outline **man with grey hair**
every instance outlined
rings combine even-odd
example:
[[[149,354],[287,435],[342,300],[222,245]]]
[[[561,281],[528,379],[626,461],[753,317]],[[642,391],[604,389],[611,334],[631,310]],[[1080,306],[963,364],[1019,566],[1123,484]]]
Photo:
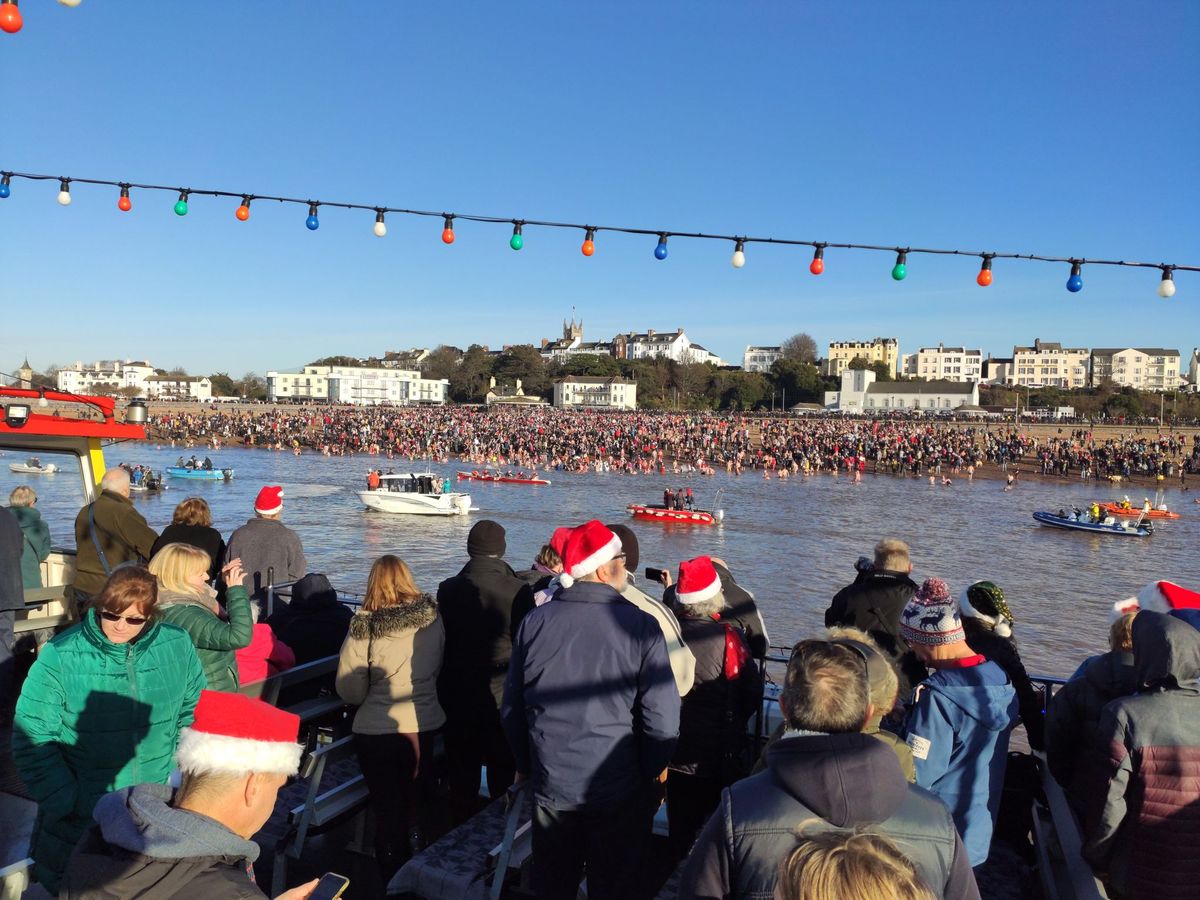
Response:
[[[910,576],[913,568],[907,544],[899,539],[885,538],[875,546],[873,564],[860,569],[856,581],[836,594],[825,614],[825,627],[848,626],[862,629],[868,633],[896,666],[900,680],[899,695],[905,703],[914,687],[928,676],[925,667],[907,647],[899,635],[900,615],[918,587]]]
[[[893,750],[861,730],[872,714],[865,656],[852,644],[807,639],[793,649],[779,703],[786,725],[785,735],[767,751],[768,770],[737,782],[723,792],[720,806],[707,822],[685,864],[678,894],[680,898],[770,897],[775,889],[781,859],[805,836],[832,831],[877,833],[893,840],[938,897],[976,900],[980,896],[970,864],[948,809],[933,794],[906,781]]]
[[[102,589],[113,569],[124,563],[149,558],[158,535],[131,503],[129,473],[119,467],[106,471],[100,482],[100,496],[80,511],[75,521],[76,551],[76,570],[72,591],[77,608],[82,608]]]

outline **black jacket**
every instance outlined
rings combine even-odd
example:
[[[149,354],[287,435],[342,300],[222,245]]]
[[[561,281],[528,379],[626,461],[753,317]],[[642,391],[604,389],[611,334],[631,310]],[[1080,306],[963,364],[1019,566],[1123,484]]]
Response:
[[[165,528],[151,549],[151,556],[155,555],[164,546],[171,543],[183,543],[205,551],[210,557],[209,579],[215,579],[219,573],[225,554],[225,543],[219,531],[209,526],[197,525],[185,525],[172,523]]]
[[[1070,681],[1056,692],[1046,712],[1046,754],[1051,773],[1063,787],[1076,810],[1084,808],[1086,786],[1096,780],[1088,770],[1093,761],[1093,748],[1097,747],[1099,722],[1105,706],[1115,699],[1133,694],[1137,688],[1137,676],[1132,651],[1113,650],[1092,659],[1080,675]]]
[[[16,516],[4,507],[0,507],[0,612],[24,609],[24,591],[21,572],[21,557],[24,546],[24,536]]]
[[[521,620],[534,606],[533,591],[527,582],[515,574],[508,564],[496,557],[472,557],[459,574],[443,581],[438,587],[437,602],[446,633],[444,659],[438,687],[440,703],[450,718],[484,708],[490,702],[497,710],[502,702],[505,676],[512,650],[512,641]]]
[[[1041,693],[1035,689],[1020,658],[1016,645],[1011,639],[998,635],[977,620],[970,617],[964,617],[962,621],[968,645],[976,653],[999,665],[1008,676],[1016,691],[1021,721],[1025,726],[1031,748],[1038,751],[1045,750],[1045,725]]]
[[[290,603],[277,602],[274,612],[267,621],[277,638],[293,650],[297,665],[339,654],[353,615],[352,611],[338,601],[336,592],[324,575],[312,573],[304,576],[292,586]]]
[[[740,753],[746,742],[746,723],[761,698],[762,686],[757,665],[748,660],[739,677],[731,682],[725,678],[726,625],[710,618],[699,619],[680,617],[679,623],[684,643],[695,658],[695,674],[693,687],[681,701],[679,739],[670,766],[672,770],[703,777],[720,777],[728,770],[726,760]],[[734,633],[743,641],[740,630],[734,627]]]
[[[722,619],[740,629],[754,658],[761,659],[767,655],[769,648],[769,639],[763,619],[752,594],[737,583],[730,572],[726,567],[714,562],[714,568],[720,580],[725,605],[721,612]],[[663,601],[668,608],[674,608],[676,604],[677,585],[673,584],[664,591]]]
[[[779,864],[796,842],[797,827],[803,823],[812,830],[861,830],[881,834],[896,842],[937,896],[957,900],[976,900],[980,897],[971,866],[948,810],[932,793],[906,782],[893,751],[868,734],[796,734],[779,740],[768,752],[768,771],[737,782],[723,792],[721,804],[705,826],[684,866],[678,895],[681,900],[693,898],[744,898],[764,900],[773,899]]]
[[[906,646],[900,637],[899,624],[902,611],[917,589],[917,585],[907,574],[882,571],[871,571],[837,593],[825,614],[825,626],[852,626],[867,631],[896,664],[899,681],[899,697],[906,702],[914,687],[928,676],[926,668]]]

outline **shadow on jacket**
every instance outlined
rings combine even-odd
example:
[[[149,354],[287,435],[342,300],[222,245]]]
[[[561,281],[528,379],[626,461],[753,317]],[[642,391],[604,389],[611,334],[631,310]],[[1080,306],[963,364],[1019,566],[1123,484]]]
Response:
[[[339,654],[353,615],[351,610],[339,602],[336,592],[324,574],[313,573],[303,577],[293,586],[291,602],[278,604],[267,622],[279,640],[292,649],[296,666]],[[328,680],[314,681],[282,690],[278,702],[281,708],[316,696],[323,691],[333,689],[333,675]]]
[[[1099,746],[1099,723],[1105,706],[1113,700],[1133,694],[1138,686],[1132,651],[1114,650],[1091,659],[1080,675],[1061,687],[1054,695],[1046,714],[1046,753],[1050,771],[1063,788],[1073,808],[1081,813],[1085,807],[1086,790],[1104,777],[1087,771],[1087,767],[1096,764],[1094,749]]]
[[[873,570],[859,575],[854,583],[844,588],[835,595],[825,614],[825,626],[853,626],[868,632],[878,645],[895,663],[899,680],[899,696],[903,700],[909,697],[913,688],[927,677],[927,670],[902,640],[899,633],[900,617],[908,601],[916,591],[917,585],[907,574]]]
[[[1140,693],[1108,703],[1100,719],[1097,746],[1099,779],[1092,787],[1085,823],[1084,857],[1099,871],[1107,871],[1116,890],[1130,900],[1182,900],[1195,897],[1200,874],[1200,762],[1200,664],[1200,631],[1171,615],[1142,610],[1132,622],[1133,648]]]

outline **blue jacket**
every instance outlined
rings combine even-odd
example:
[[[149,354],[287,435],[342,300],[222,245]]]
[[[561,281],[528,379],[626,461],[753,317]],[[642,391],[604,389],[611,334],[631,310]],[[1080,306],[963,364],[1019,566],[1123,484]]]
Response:
[[[597,582],[579,582],[558,592],[554,600],[530,612],[521,623],[513,645],[501,711],[502,721],[519,771],[530,775],[537,801],[543,807],[558,810],[611,808],[636,798],[668,764],[678,737],[680,702],[661,629],[653,617],[633,606],[608,585]]]
[[[913,752],[917,783],[933,792],[949,807],[973,867],[986,861],[1002,792],[1010,732],[1018,719],[1018,702],[1015,690],[1004,671],[994,662],[986,661],[964,667],[938,669],[915,690],[903,734]]]

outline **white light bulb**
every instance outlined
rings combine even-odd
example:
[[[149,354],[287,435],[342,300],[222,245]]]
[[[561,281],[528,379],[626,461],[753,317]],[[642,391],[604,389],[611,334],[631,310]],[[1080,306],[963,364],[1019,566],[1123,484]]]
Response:
[[[742,268],[745,264],[745,252],[739,249],[734,251],[731,258],[731,263],[734,268]]]
[[[381,221],[377,221],[373,227],[374,234],[378,237],[384,237],[387,233],[387,227],[385,223]]]
[[[60,205],[67,206],[71,204],[72,200],[69,190],[63,189],[57,194],[57,201]]]
[[[45,408],[49,406],[49,402],[43,393],[39,398],[37,405],[41,408]]]
[[[1165,299],[1171,299],[1175,294],[1176,290],[1175,281],[1168,279],[1163,279],[1159,284],[1157,290],[1158,296]]]
[[[58,0],[59,4],[70,8],[74,8],[80,5],[83,0]]]

